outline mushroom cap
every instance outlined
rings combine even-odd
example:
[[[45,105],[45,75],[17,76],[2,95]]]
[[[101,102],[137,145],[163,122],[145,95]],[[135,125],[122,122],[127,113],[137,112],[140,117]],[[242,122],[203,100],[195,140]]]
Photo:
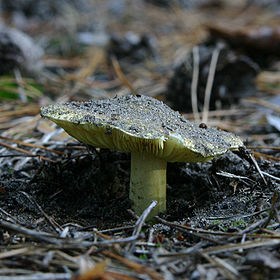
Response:
[[[41,115],[51,120],[61,127],[69,134],[78,140],[82,142],[93,146],[128,152],[146,152],[170,162],[193,162],[206,161],[224,153],[228,150],[237,148],[243,146],[241,139],[233,134],[212,128],[200,128],[198,124],[193,123],[187,120],[177,112],[173,110],[162,102],[150,97],[142,95],[127,95],[129,96],[118,97],[103,100],[82,102],[69,102],[62,104],[52,105],[46,106],[41,108]]]

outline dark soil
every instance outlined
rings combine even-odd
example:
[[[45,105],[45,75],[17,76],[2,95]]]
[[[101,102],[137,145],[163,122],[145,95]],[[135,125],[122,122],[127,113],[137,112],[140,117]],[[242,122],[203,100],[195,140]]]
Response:
[[[197,1],[104,1],[94,0],[32,1],[1,1],[0,7],[2,27],[10,35],[10,26],[28,36],[27,54],[35,54],[30,49],[32,45],[43,51],[36,58],[30,57],[32,72],[25,71],[28,60],[21,59],[22,42],[6,40],[2,35],[0,74],[0,280],[85,280],[100,279],[109,280],[162,279],[219,280],[239,280],[280,279],[280,201],[279,74],[280,70],[279,55],[280,34],[279,27],[279,1],[246,0],[242,1],[205,0]],[[130,154],[92,147],[76,142],[48,120],[40,118],[40,107],[58,103],[94,100],[95,104],[106,103],[98,100],[131,94],[153,97],[179,111],[186,119],[196,120],[195,129],[203,133],[209,130],[216,135],[216,127],[224,132],[219,135],[227,135],[229,131],[239,136],[247,148],[231,151],[206,163],[167,163],[167,210],[148,223],[145,214],[138,218],[133,212],[129,198]],[[204,101],[211,69],[215,72],[208,109]],[[196,94],[198,106],[193,108],[192,93],[195,66],[199,67]],[[134,108],[129,112],[138,118],[127,130],[137,130],[143,125],[142,112],[134,115]],[[167,132],[171,115],[160,116],[159,125],[165,119]],[[199,62],[194,59],[195,46],[198,50]],[[217,65],[212,64],[213,58],[218,52]],[[207,138],[205,145],[213,143],[212,138]],[[192,133],[194,141],[200,135]]]
[[[2,169],[0,180],[2,188],[0,207],[28,225],[37,228],[36,220],[42,215],[36,205],[25,196],[23,192],[27,194],[39,204],[46,213],[51,216],[61,225],[68,223],[78,223],[82,225],[91,225],[98,228],[105,228],[116,227],[133,221],[133,217],[127,210],[131,208],[128,196],[130,165],[129,154],[107,150],[74,152],[64,159],[55,164],[43,162],[39,163],[36,159],[20,170],[14,171],[7,167]],[[250,214],[259,208],[268,207],[271,196],[277,185],[270,179],[266,186],[253,165],[233,152],[228,152],[223,156],[210,162],[193,164],[175,163],[169,163],[167,171],[167,211],[163,216],[169,220],[188,220],[198,227],[206,227],[206,217],[243,215]],[[260,169],[276,177],[280,176],[280,163],[271,164],[265,161],[259,161]],[[222,171],[246,177],[246,179],[237,179],[227,178],[216,174]]]

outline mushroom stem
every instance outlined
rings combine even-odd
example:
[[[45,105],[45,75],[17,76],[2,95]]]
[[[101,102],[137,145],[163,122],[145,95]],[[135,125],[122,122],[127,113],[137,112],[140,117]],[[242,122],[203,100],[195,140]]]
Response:
[[[131,166],[130,189],[130,196],[129,196],[133,203],[133,209],[137,215],[141,215],[144,210],[148,207],[153,200],[157,200],[158,204],[152,211],[149,216],[150,219],[159,213],[166,210],[166,168],[167,164],[166,160],[161,159],[154,156],[150,154],[143,152],[144,153],[131,152]]]

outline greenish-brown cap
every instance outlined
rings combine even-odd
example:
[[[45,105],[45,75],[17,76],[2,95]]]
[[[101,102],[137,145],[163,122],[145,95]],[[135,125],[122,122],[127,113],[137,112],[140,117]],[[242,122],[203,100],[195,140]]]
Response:
[[[111,99],[83,102],[70,102],[62,104],[52,105],[46,106],[41,108],[41,115],[51,120],[61,127],[69,134],[80,141],[93,146],[128,152],[136,151],[140,153],[145,152],[151,153],[158,157],[171,162],[195,162],[208,160],[224,153],[228,150],[237,148],[243,146],[241,139],[233,134],[212,128],[200,128],[198,124],[193,123],[187,120],[177,112],[173,110],[162,102],[150,97],[142,95],[130,95]]]

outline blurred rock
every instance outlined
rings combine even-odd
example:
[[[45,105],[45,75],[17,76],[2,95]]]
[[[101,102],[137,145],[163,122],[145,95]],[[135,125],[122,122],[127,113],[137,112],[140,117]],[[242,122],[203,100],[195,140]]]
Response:
[[[107,5],[108,5],[109,12],[113,14],[113,15],[117,17],[122,15],[124,13],[126,6],[126,2],[123,0],[109,0]]]
[[[47,20],[55,16],[60,14],[64,11],[66,6],[71,6],[77,10],[82,11],[87,11],[90,7],[88,0],[62,0],[58,1],[54,0],[11,0],[13,1],[8,0],[4,0],[0,3],[2,11],[7,12],[12,14],[15,13],[19,13],[26,17],[30,18],[34,18],[40,20]]]
[[[32,38],[20,31],[13,28],[10,28],[4,25],[0,25],[0,75],[6,74],[12,72],[16,68],[20,69],[27,72],[34,73],[38,72],[42,67],[42,63],[41,58],[43,54],[43,50],[38,46],[34,44]]]
[[[247,0],[247,4],[252,5],[258,5],[264,8],[267,8],[276,13],[280,13],[280,1],[278,0]]]
[[[145,34],[140,36],[133,32],[127,32],[124,37],[121,37],[116,35],[112,35],[108,44],[107,51],[108,57],[114,56],[118,59],[125,59],[135,63],[142,61],[147,58],[155,57],[156,43],[156,39],[152,36]]]
[[[279,71],[264,71],[260,72],[256,78],[256,84],[259,90],[270,94],[279,95],[280,93],[280,63],[277,70]]]
[[[249,251],[245,258],[245,263],[247,264],[251,264],[260,267],[264,267],[275,270],[279,270],[280,268],[280,263],[279,256],[277,257],[273,255],[274,254],[269,251],[264,249],[257,249]]]
[[[258,65],[251,59],[247,56],[241,54],[231,49],[226,45],[223,45],[220,51],[216,68],[210,103],[210,110],[221,109],[230,107],[233,103],[238,103],[239,99],[244,96],[251,96],[255,91],[255,86],[254,81],[259,69]],[[167,99],[171,104],[174,109],[186,112],[192,112],[191,101],[191,87],[193,72],[193,56],[191,51],[185,60],[183,61],[175,68],[174,73],[168,83],[168,88]],[[205,90],[212,56],[215,46],[206,43],[199,46],[199,76],[197,92],[198,106],[199,111],[201,111],[203,107]]]
[[[212,38],[223,39],[235,48],[240,48],[246,50],[248,54],[252,57],[259,55],[271,55],[273,54],[279,57],[280,55],[280,47],[279,49],[280,41],[280,26],[273,27],[267,26],[263,26],[259,28],[251,28],[233,29],[226,28],[219,26],[208,26],[208,29]]]
[[[98,46],[102,47],[107,45],[109,41],[109,37],[106,33],[102,32],[95,33],[91,32],[79,32],[78,35],[78,40],[81,44]]]
[[[159,6],[166,7],[170,7],[176,5],[177,5],[181,7],[194,9],[199,8],[207,7],[220,6],[224,4],[227,0],[170,0],[145,0],[145,1],[153,4]]]

